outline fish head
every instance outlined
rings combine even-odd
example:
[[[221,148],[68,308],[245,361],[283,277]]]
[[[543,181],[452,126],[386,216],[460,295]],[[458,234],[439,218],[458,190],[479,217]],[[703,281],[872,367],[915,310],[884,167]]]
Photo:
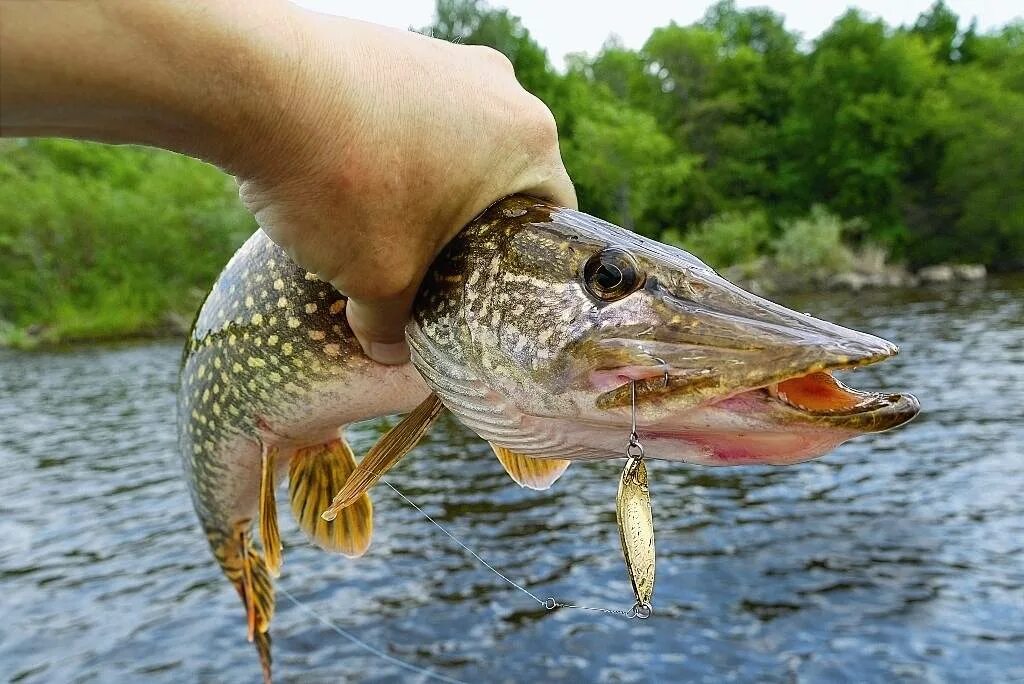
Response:
[[[791,310],[750,293],[724,279],[696,257],[582,213],[515,196],[493,206],[470,225],[442,253],[423,284],[408,331],[413,361],[445,405],[480,436],[507,449],[542,458],[593,459],[622,457],[634,419],[647,456],[712,465],[789,464],[817,457],[856,435],[885,430],[906,423],[920,411],[913,395],[855,391],[835,379],[830,372],[875,363],[898,353],[893,343]]]

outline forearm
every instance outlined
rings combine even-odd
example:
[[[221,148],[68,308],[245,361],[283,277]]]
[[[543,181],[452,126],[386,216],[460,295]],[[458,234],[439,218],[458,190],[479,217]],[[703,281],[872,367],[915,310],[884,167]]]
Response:
[[[560,157],[554,119],[545,105],[522,88],[507,57],[485,47],[455,45],[413,33],[302,10],[282,0],[0,0],[0,133],[7,135],[53,135],[152,145],[183,152],[217,164],[239,178],[241,199],[260,225],[301,266],[328,281],[349,298],[344,315],[366,351],[379,362],[398,363],[408,359],[402,332],[423,274],[448,240],[496,199],[521,192],[575,207],[575,195]]]
[[[245,141],[257,140],[274,125],[288,99],[288,70],[296,68],[297,52],[290,5],[274,0],[240,3],[216,1],[152,0],[109,2],[86,0],[0,0],[0,134],[7,136],[49,135],[93,139],[109,142],[146,144],[182,152],[231,168],[238,165]]]

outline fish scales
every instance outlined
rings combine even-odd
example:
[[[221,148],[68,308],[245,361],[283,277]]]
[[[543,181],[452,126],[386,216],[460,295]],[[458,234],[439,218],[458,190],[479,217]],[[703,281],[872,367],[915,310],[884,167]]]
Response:
[[[179,393],[180,450],[195,508],[214,555],[244,602],[249,638],[256,643],[267,682],[270,678],[269,626],[280,548],[262,548],[252,532],[257,516],[261,535],[277,544],[275,484],[288,475],[292,511],[306,535],[323,548],[355,557],[367,550],[373,513],[366,490],[411,448],[444,407],[491,444],[501,464],[518,484],[539,490],[550,486],[573,460],[620,458],[630,426],[630,397],[634,395],[638,429],[647,457],[709,465],[789,464],[817,457],[857,434],[884,430],[908,422],[920,408],[912,395],[859,392],[837,382],[829,371],[877,362],[896,353],[896,347],[884,340],[792,311],[733,286],[692,255],[583,214],[524,197],[510,197],[491,207],[450,242],[426,275],[406,330],[412,362],[398,367],[378,365],[363,355],[345,319],[345,298],[320,279],[298,267],[261,231],[251,237],[227,265],[201,308],[184,354]],[[409,414],[357,464],[341,430],[351,422],[393,413]]]
[[[277,455],[274,471],[275,482],[288,470],[290,457],[300,449],[336,440],[343,425],[377,415],[407,411],[429,393],[421,379],[409,366],[394,368],[374,364],[362,354],[344,316],[345,299],[333,287],[295,265],[285,252],[260,231],[248,240],[227,265],[203,305],[186,346],[180,378],[179,401],[179,446],[192,501],[215,558],[246,602],[246,562],[264,585],[262,590],[267,606],[249,633],[260,648],[265,670],[269,673],[269,646],[259,642],[272,614],[272,593],[249,532],[257,509],[262,453],[271,448]]]

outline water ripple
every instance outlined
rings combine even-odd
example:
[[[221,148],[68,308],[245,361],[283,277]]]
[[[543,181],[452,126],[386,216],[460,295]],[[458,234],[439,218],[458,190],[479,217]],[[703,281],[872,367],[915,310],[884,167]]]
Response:
[[[797,298],[788,304],[901,342],[904,353],[886,365],[857,371],[854,384],[914,391],[924,400],[925,414],[905,430],[860,439],[820,461],[790,468],[699,469],[654,462],[650,467],[659,545],[659,574],[655,617],[643,624],[583,611],[547,611],[477,564],[384,486],[375,490],[377,525],[372,552],[356,562],[329,556],[307,545],[286,513],[282,518],[286,561],[281,582],[290,592],[355,635],[396,657],[465,681],[731,681],[1008,681],[1024,679],[1024,497],[1024,336],[1024,288],[994,281],[986,287]],[[258,681],[258,666],[245,637],[241,606],[210,557],[193,517],[175,453],[174,400],[177,342],[38,353],[0,353],[0,622],[0,680],[25,682],[190,681]],[[447,420],[391,477],[395,485],[496,567],[538,594],[590,605],[628,607],[631,593],[619,556],[613,509],[618,463],[577,464],[549,493],[521,490],[508,481],[485,444]],[[276,667],[279,681],[410,681],[409,673],[360,650],[284,600],[275,619]],[[381,420],[353,430],[356,451],[367,449],[381,429]]]

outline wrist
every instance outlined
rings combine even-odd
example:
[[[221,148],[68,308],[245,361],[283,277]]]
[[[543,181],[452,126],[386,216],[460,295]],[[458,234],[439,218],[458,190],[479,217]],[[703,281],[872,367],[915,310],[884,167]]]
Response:
[[[182,150],[218,165],[234,174],[250,176],[275,163],[289,143],[284,138],[298,136],[289,121],[293,109],[301,105],[301,96],[297,91],[309,41],[296,17],[296,9],[291,3],[274,0],[262,0],[247,5],[244,18],[239,16],[238,4],[230,2],[204,3],[203,9],[213,7],[203,21],[203,26],[212,27],[203,44],[203,55],[194,55],[188,72],[196,75],[196,90],[192,98],[198,135],[193,140],[198,149]]]

